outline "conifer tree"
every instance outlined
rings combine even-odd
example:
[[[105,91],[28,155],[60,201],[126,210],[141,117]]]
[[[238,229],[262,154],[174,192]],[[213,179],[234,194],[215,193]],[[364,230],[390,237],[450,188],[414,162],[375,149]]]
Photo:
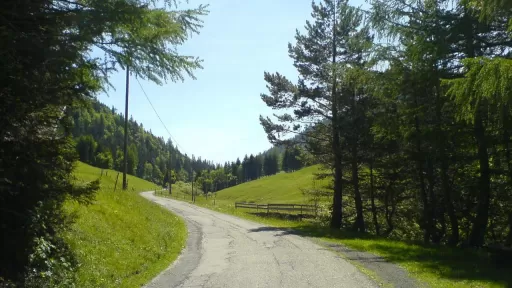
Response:
[[[261,94],[262,100],[270,107],[274,109],[294,109],[294,116],[286,113],[277,116],[277,122],[265,117],[260,116],[260,121],[266,132],[270,141],[274,144],[282,144],[292,142],[292,140],[283,140],[279,137],[291,133],[313,136],[311,131],[305,130],[304,123],[316,123],[316,128],[324,127],[322,135],[317,136],[323,143],[322,147],[329,155],[326,164],[334,169],[334,182],[333,205],[331,219],[331,227],[340,228],[342,224],[342,154],[340,134],[340,111],[342,104],[343,91],[341,91],[340,74],[340,63],[345,63],[350,61],[354,55],[350,53],[348,46],[351,38],[358,30],[362,22],[362,13],[357,9],[348,5],[348,1],[340,0],[327,0],[312,4],[313,22],[306,21],[306,34],[301,34],[298,30],[295,37],[296,45],[289,44],[288,51],[300,75],[298,83],[294,84],[279,73],[272,74],[265,71],[264,77],[268,84],[270,94]]]

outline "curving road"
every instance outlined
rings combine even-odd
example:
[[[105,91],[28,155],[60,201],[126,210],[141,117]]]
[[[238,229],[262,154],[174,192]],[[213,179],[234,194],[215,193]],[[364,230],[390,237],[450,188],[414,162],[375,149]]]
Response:
[[[168,287],[290,287],[294,288],[305,287],[378,287],[369,278],[348,262],[334,253],[304,238],[232,216],[223,214],[183,202],[154,196],[152,192],[143,192],[142,196],[161,205],[179,215],[186,221],[189,233],[186,247],[182,254],[172,266],[163,272],[146,286],[159,288]]]

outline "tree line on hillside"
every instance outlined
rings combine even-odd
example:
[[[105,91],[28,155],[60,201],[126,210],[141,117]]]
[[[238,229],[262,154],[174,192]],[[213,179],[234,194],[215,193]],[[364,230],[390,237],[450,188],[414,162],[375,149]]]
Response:
[[[208,13],[204,5],[191,10],[178,7],[179,1],[165,0],[165,7],[153,1],[137,0],[94,0],[88,1],[66,0],[5,0],[0,3],[0,62],[3,72],[0,76],[0,196],[0,287],[71,287],[75,285],[76,269],[80,266],[62,235],[69,230],[70,216],[62,210],[64,201],[78,201],[85,205],[91,202],[100,182],[81,183],[75,180],[72,173],[77,157],[72,136],[71,112],[108,87],[110,74],[129,67],[133,76],[160,84],[169,80],[174,81],[183,80],[186,75],[193,77],[192,71],[201,67],[201,59],[178,54],[176,48],[201,29],[201,18]],[[102,165],[110,165],[102,141],[101,153],[97,160]]]
[[[512,11],[505,1],[377,0],[370,1],[370,10],[350,6],[346,0],[324,0],[312,4],[312,20],[305,23],[305,33],[297,32],[294,44],[289,44],[288,51],[300,76],[297,83],[293,83],[281,74],[265,72],[264,77],[269,87],[269,93],[261,95],[262,100],[273,109],[293,109],[293,114],[283,113],[275,119],[261,116],[260,121],[273,144],[301,144],[307,152],[333,171],[331,228],[346,228],[407,239],[420,239],[427,243],[480,246],[492,243],[512,245],[512,219],[511,88],[510,19]],[[282,140],[279,136],[291,133],[301,135],[301,141]]]
[[[281,171],[290,172],[299,169],[303,166],[298,148],[292,148],[272,149],[266,152],[255,155],[245,156],[242,161],[227,162],[222,165],[181,153],[178,147],[174,146],[171,139],[165,140],[161,137],[156,136],[130,117],[128,124],[127,173],[153,182],[160,185],[166,185],[170,182],[180,181],[187,182],[195,181],[201,184],[205,193],[213,192],[265,176],[273,175]],[[124,155],[123,151],[124,135],[124,116],[117,112],[115,108],[110,108],[94,99],[86,105],[69,110],[69,114],[72,120],[70,132],[73,138],[80,161],[102,168],[123,171]],[[283,155],[278,154],[281,150]]]

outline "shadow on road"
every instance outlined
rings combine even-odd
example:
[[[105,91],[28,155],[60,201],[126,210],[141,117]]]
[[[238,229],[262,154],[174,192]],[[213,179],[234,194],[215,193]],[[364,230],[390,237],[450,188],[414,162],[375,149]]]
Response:
[[[495,263],[490,254],[483,250],[455,248],[436,245],[425,245],[415,242],[407,242],[377,237],[369,234],[357,233],[350,231],[336,230],[309,223],[292,228],[264,227],[249,230],[248,233],[273,232],[278,236],[291,235],[297,235],[312,238],[320,241],[322,245],[346,255],[347,259],[357,261],[373,270],[377,268],[367,263],[395,263],[405,267],[411,266],[415,270],[434,279],[447,279],[459,281],[481,281],[488,285],[499,285],[503,287],[512,287],[512,259],[505,265]],[[355,249],[377,252],[380,256],[365,252],[361,252]],[[467,283],[460,283],[460,285],[467,285]],[[350,248],[341,243],[348,244]]]

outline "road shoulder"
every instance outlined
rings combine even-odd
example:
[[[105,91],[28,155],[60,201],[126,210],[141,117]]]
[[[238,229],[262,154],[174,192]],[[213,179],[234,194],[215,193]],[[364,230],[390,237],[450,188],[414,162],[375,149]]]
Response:
[[[405,288],[426,287],[417,280],[409,276],[407,271],[396,264],[392,263],[377,255],[367,252],[355,250],[338,243],[335,243],[310,237],[305,237],[312,241],[333,251],[340,254],[349,261],[354,262],[356,267],[361,266],[366,270],[368,270],[377,277],[376,281],[380,283],[380,285],[386,287]]]

